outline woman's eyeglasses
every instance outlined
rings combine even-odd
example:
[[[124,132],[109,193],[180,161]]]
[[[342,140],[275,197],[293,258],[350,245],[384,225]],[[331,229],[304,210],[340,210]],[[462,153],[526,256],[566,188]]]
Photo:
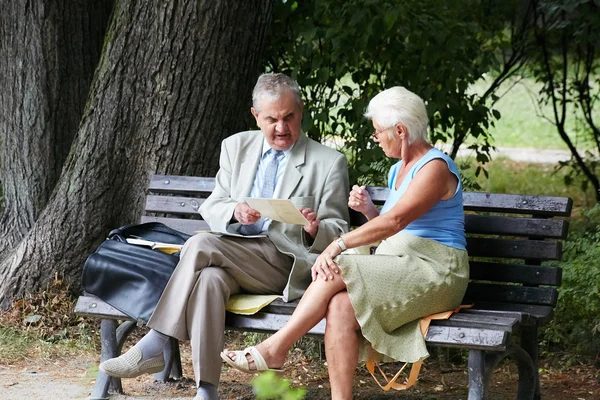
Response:
[[[371,135],[376,139],[378,139],[379,134],[384,132],[392,128],[384,128],[386,129],[376,130],[371,133]]]

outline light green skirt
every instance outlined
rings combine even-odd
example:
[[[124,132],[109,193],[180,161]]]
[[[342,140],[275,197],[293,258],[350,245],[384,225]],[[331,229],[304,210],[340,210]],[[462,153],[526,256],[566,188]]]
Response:
[[[455,309],[460,305],[468,283],[469,269],[467,252],[441,244],[435,241],[403,233],[399,233],[381,242],[374,255],[363,255],[341,254],[336,260],[341,270],[357,320],[361,328],[360,360],[366,361],[372,348],[375,352],[370,355],[381,361],[391,361],[416,362],[429,356],[419,325],[420,317]]]

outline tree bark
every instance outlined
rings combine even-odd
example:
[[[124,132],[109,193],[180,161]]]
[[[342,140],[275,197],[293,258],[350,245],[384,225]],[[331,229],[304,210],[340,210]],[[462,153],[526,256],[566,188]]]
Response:
[[[78,286],[83,260],[103,239],[111,228],[138,221],[150,175],[155,172],[209,175],[217,170],[220,141],[225,137],[247,127],[251,90],[258,74],[270,19],[272,2],[268,0],[257,2],[230,2],[226,0],[192,0],[157,3],[149,0],[116,2],[104,47],[78,133],[56,188],[48,204],[27,236],[9,256],[0,263],[0,305],[7,306],[14,297],[35,290],[59,273],[69,282]]]
[[[2,0],[0,22],[0,115],[0,180],[4,197],[3,211],[0,215],[0,260],[6,251],[17,244],[34,224],[46,204],[57,181],[78,127],[100,53],[113,2],[101,0],[87,1],[58,0],[30,1]]]

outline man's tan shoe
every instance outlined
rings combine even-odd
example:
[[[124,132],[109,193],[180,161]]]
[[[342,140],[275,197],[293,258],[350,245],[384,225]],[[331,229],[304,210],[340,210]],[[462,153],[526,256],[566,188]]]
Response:
[[[144,374],[148,374],[160,372],[164,369],[165,365],[164,357],[162,353],[158,356],[147,360],[142,361],[142,352],[136,345],[124,354],[116,358],[113,358],[105,361],[100,364],[99,369],[109,375],[114,377],[125,378],[132,378]]]

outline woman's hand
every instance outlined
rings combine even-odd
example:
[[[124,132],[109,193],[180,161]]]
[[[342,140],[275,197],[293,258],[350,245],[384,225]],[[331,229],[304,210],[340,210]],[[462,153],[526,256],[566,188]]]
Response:
[[[340,273],[339,267],[337,265],[333,260],[336,257],[341,253],[341,248],[335,243],[337,242],[332,242],[318,257],[315,262],[311,269],[311,275],[314,282],[319,276],[324,280],[333,280],[335,275]]]
[[[360,186],[354,185],[349,195],[348,206],[352,209],[365,215],[369,220],[380,214],[372,200],[365,186]]]

